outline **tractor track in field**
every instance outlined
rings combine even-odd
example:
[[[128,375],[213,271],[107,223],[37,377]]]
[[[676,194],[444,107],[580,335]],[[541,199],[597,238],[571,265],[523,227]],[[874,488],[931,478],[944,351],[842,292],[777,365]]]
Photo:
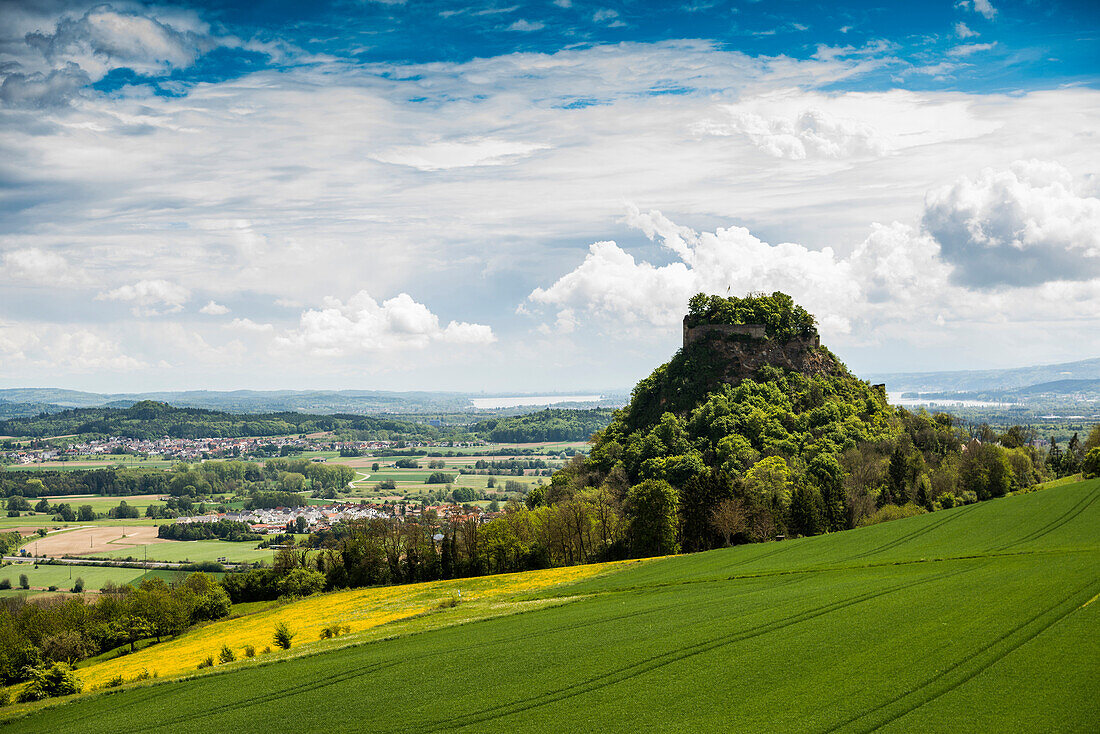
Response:
[[[854,730],[864,734],[868,734],[885,726],[932,702],[965,684],[1082,607],[1079,603],[1080,598],[1088,599],[1099,585],[1093,580],[1080,587],[1050,606],[1045,608],[1001,635],[977,652],[958,660],[947,668],[922,682],[917,687],[866,711],[825,730],[825,734],[843,730],[903,702],[903,708],[899,711],[887,714],[886,718],[870,721]],[[944,684],[930,690],[938,682]],[[966,665],[977,660],[977,665]]]
[[[896,592],[974,570],[970,568],[933,575],[927,578],[852,597],[824,605],[750,628],[730,635],[723,635],[647,658],[627,666],[564,687],[522,700],[491,707],[481,711],[436,722],[425,727],[422,731],[437,732],[492,721],[586,694],[625,682],[675,663],[734,644],[758,637]]]
[[[938,521],[933,522],[922,528],[916,530],[877,547],[859,554],[849,557],[843,560],[854,560],[874,555],[897,547],[936,530],[953,521],[968,514],[978,507],[978,504],[972,504]]]
[[[990,549],[990,551],[1001,551],[1042,538],[1066,525],[1080,515],[1100,497],[1100,485],[1090,493],[1083,497],[1063,514],[1041,527],[1014,541]]]
[[[139,732],[159,730],[166,725],[176,725],[219,714],[226,711],[258,703],[262,704],[276,701],[341,683],[415,660],[439,656],[437,651],[357,668],[351,671],[285,688],[261,698],[248,698],[243,701],[235,701],[206,707],[199,713],[188,713],[159,719],[157,723],[146,726],[131,727],[130,731]],[[476,643],[452,650],[449,652],[468,652],[482,648],[523,641],[552,634],[617,622],[630,618],[662,613],[679,607],[681,603],[672,603],[655,608],[622,614],[611,615],[601,619],[580,624],[565,625]],[[488,617],[482,619],[472,620],[463,624],[475,624],[500,618]],[[242,667],[231,671],[223,671],[229,675],[251,669]],[[162,696],[172,692],[170,685],[164,685]],[[367,645],[387,641],[383,639],[361,643]],[[291,660],[266,662],[271,665]],[[418,634],[424,634],[436,630],[427,630]]]

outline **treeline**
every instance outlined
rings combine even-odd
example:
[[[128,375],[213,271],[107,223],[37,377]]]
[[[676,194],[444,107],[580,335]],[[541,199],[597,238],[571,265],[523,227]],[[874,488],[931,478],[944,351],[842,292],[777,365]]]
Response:
[[[482,420],[467,428],[461,426],[438,428],[423,423],[386,418],[345,414],[323,415],[289,412],[254,414],[237,414],[197,408],[181,408],[153,401],[142,401],[129,408],[81,408],[0,419],[0,435],[34,438],[68,435],[87,437],[117,436],[151,441],[165,437],[184,439],[282,436],[331,431],[341,440],[416,442],[480,439],[496,442],[578,441],[587,439],[610,422],[612,411],[604,408],[588,410],[549,409],[525,415]],[[269,453],[279,451],[277,447],[266,447]]]
[[[524,443],[570,441],[586,441],[597,431],[605,427],[610,421],[614,411],[608,408],[601,408],[585,410],[548,409],[524,415],[487,419],[476,423],[469,429],[472,433],[488,441],[504,443]]]
[[[68,677],[68,667],[87,658],[148,638],[160,639],[180,634],[196,623],[223,618],[229,614],[231,602],[224,588],[210,575],[193,572],[181,584],[170,586],[157,577],[144,579],[138,587],[105,585],[93,602],[82,594],[29,601],[20,597],[0,598],[0,684],[9,685],[25,681],[31,681],[20,700],[32,700],[74,691],[53,689],[40,683],[43,679]],[[83,582],[78,578],[74,584],[74,591],[82,591]]]
[[[354,431],[361,440],[433,440],[442,435],[440,430],[423,424],[395,420],[343,414],[329,415],[314,415],[292,412],[257,414],[235,414],[196,408],[180,408],[153,401],[142,401],[129,408],[82,408],[0,421],[0,435],[27,437],[42,437],[66,435],[82,435],[119,436],[144,440],[155,440],[165,436],[184,439],[290,435],[326,431]]]
[[[217,539],[238,542],[254,542],[262,540],[262,535],[253,532],[250,526],[246,523],[222,519],[215,522],[196,522],[163,524],[158,527],[158,538],[185,541]]]

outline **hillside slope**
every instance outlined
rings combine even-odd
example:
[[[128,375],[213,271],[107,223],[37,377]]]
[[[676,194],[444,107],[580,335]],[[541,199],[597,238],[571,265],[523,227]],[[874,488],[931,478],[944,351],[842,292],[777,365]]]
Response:
[[[5,731],[206,732],[212,730],[363,731],[641,731],[1091,731],[1100,715],[1100,479],[834,534],[642,562],[568,586],[532,593],[533,611],[437,629],[392,627],[393,638],[265,666],[248,665],[231,672],[87,697],[11,722]]]

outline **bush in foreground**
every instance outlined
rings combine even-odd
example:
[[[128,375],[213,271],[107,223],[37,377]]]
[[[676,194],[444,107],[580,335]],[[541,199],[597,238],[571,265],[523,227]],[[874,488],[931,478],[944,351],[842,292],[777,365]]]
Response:
[[[74,674],[68,664],[59,662],[45,669],[38,669],[34,671],[27,686],[23,689],[18,698],[19,702],[37,701],[49,698],[78,693],[82,690],[82,683]]]

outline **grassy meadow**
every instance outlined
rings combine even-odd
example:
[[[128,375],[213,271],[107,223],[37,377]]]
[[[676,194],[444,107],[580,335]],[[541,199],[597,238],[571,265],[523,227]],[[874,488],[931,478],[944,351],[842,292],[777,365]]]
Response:
[[[1100,714],[1100,480],[1092,480],[829,535],[644,561],[327,594],[202,627],[164,644],[77,670],[89,686],[113,675],[194,675],[186,681],[140,684],[109,694],[84,695],[69,703],[34,704],[6,709],[11,716],[35,711],[6,725],[9,732],[114,732],[305,729],[391,731],[762,731],[813,732],[1010,731],[1014,732],[1095,731]],[[221,644],[267,646],[274,623],[285,620],[298,634],[291,650],[225,666],[200,675],[193,669],[201,656],[216,653]],[[317,631],[330,622],[352,627],[349,635],[321,642]]]
[[[56,565],[40,565],[36,568],[32,562],[17,562],[0,568],[0,580],[7,579],[11,581],[13,589],[1,593],[8,596],[26,593],[16,588],[21,574],[26,574],[32,590],[40,591],[54,585],[61,590],[70,590],[77,578],[83,579],[85,591],[98,591],[107,581],[119,585],[129,583],[138,584],[146,572],[140,569],[108,567]],[[177,577],[177,571],[166,571],[150,570],[148,574],[162,577],[170,581]]]
[[[271,549],[256,549],[256,541],[242,542],[233,542],[218,540],[198,540],[196,541],[171,541],[152,543],[91,554],[87,557],[119,560],[129,558],[141,560],[172,562],[188,562],[215,561],[223,557],[229,562],[248,563],[255,561],[271,561],[274,553]]]

